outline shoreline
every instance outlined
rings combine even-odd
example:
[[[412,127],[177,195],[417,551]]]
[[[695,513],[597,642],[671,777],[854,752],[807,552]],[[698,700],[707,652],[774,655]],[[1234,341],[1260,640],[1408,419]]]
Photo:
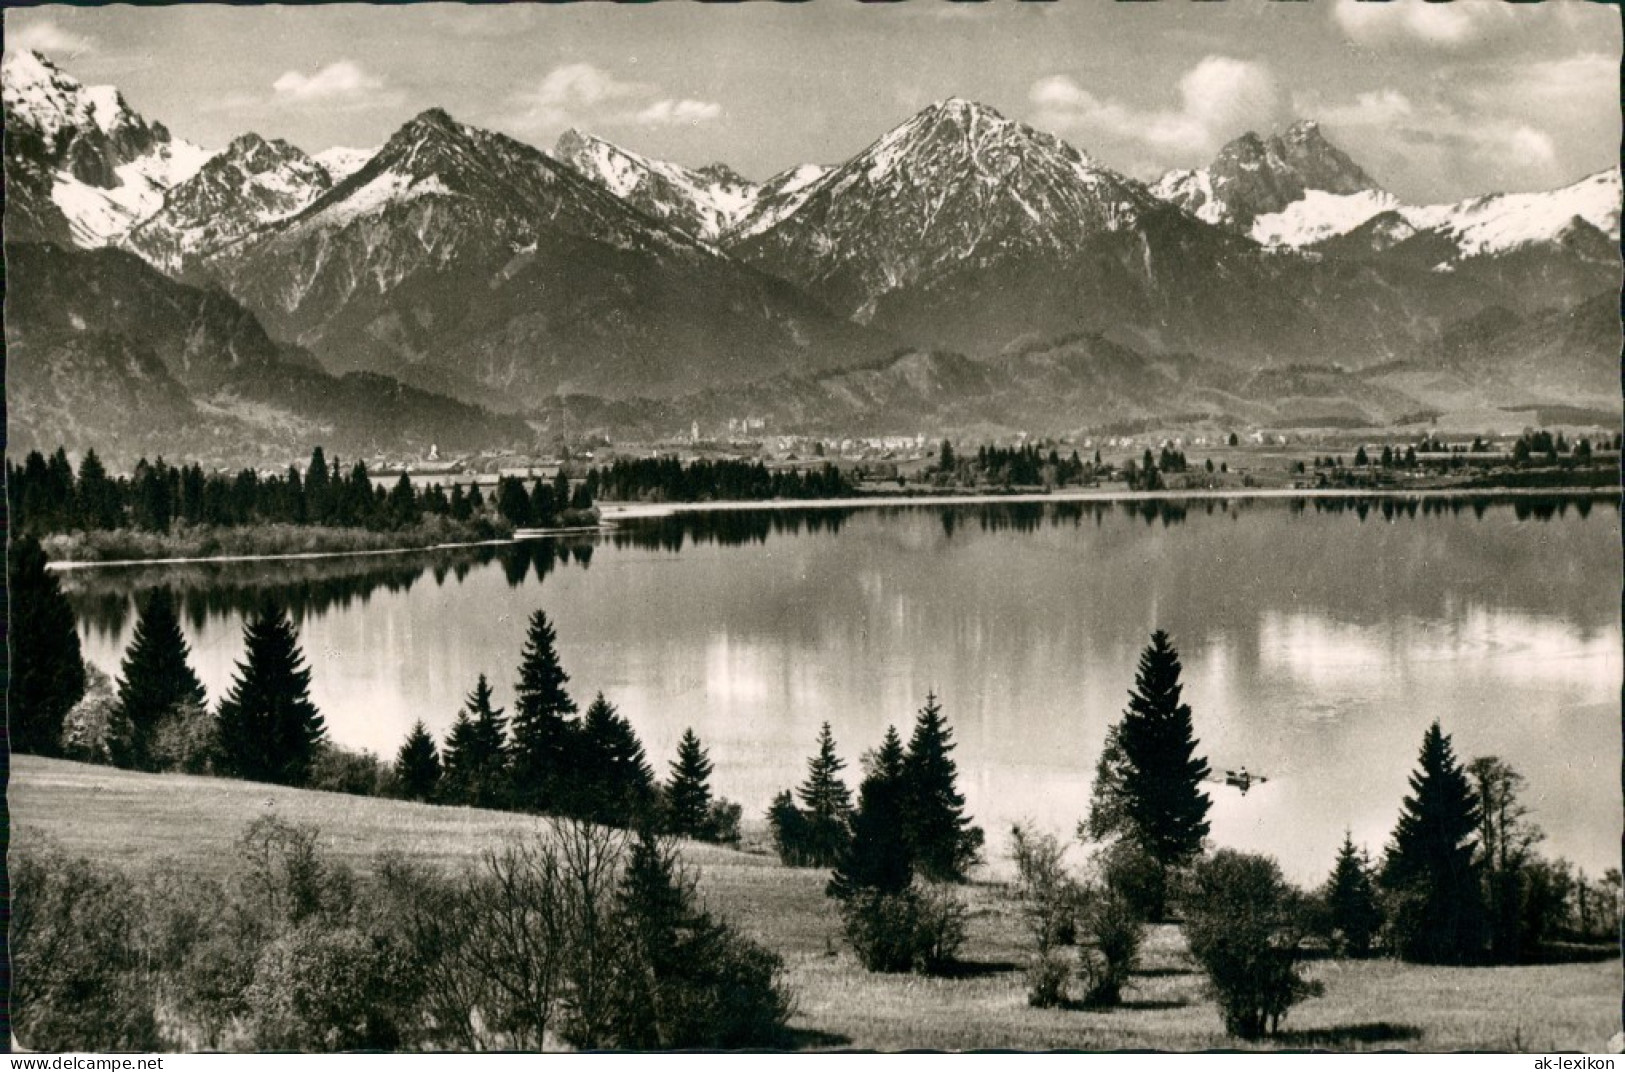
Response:
[[[1143,491],[1091,488],[1060,489],[1050,492],[884,495],[861,496],[832,499],[647,503],[596,503],[603,521],[661,518],[689,512],[715,512],[753,510],[838,509],[873,507],[983,505],[1010,503],[1227,500],[1232,499],[1337,499],[1425,497],[1438,499],[1507,497],[1514,498],[1619,498],[1620,489],[1612,487],[1565,486],[1546,488],[1393,488],[1389,489],[1307,488],[1170,489]]]
[[[48,561],[46,570],[64,572],[96,569],[219,563],[298,561],[397,555],[512,544],[571,535],[603,534],[613,529],[616,522],[666,518],[685,513],[882,508],[936,506],[1093,502],[1199,501],[1241,499],[1276,500],[1398,499],[1418,496],[1439,499],[1510,498],[1619,498],[1619,488],[1565,486],[1549,488],[1449,488],[1371,489],[1246,488],[1139,491],[1093,488],[1060,489],[1048,492],[895,495],[889,494],[823,499],[738,500],[652,503],[598,503],[599,526],[519,530],[509,538],[347,551],[275,553],[94,561]]]

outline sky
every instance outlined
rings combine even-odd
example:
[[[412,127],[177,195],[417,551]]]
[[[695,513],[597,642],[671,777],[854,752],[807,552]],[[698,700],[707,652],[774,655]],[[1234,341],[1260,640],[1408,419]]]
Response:
[[[720,161],[757,180],[799,163],[839,163],[936,99],[965,96],[1061,136],[1110,167],[1149,181],[1170,167],[1203,167],[1226,141],[1248,130],[1263,132],[1311,117],[1383,186],[1409,203],[1444,202],[1493,191],[1553,188],[1619,162],[1621,22],[1617,5],[1586,1],[1424,0],[1062,0],[1056,3],[855,2],[698,4],[669,1],[656,4],[580,4],[77,7],[49,5],[5,11],[6,48],[35,47],[87,84],[114,83],[137,111],[191,140],[214,148],[249,130],[317,151],[333,146],[376,147],[405,120],[430,106],[547,149],[572,125],[651,156],[694,166]]]

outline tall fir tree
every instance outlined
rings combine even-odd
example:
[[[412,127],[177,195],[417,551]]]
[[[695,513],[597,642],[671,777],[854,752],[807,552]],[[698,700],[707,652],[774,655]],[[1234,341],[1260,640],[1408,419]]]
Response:
[[[1368,955],[1382,922],[1382,915],[1369,861],[1354,845],[1347,832],[1322,896],[1334,945],[1345,956],[1363,957]]]
[[[1484,938],[1484,912],[1475,838],[1481,818],[1477,797],[1447,735],[1436,719],[1425,733],[1417,769],[1409,779],[1411,794],[1405,798],[1383,865],[1382,884],[1395,894],[1396,909],[1392,923],[1401,956],[1409,960],[1427,963],[1459,964],[1473,961],[1481,955]]]
[[[242,778],[297,786],[307,783],[319,744],[325,739],[325,721],[309,698],[310,673],[299,647],[297,632],[281,606],[268,602],[244,625],[245,659],[238,666],[237,677],[219,709],[219,743],[226,772]]]
[[[64,718],[85,693],[87,678],[73,613],[56,576],[46,570],[46,557],[37,540],[29,536],[14,536],[8,552],[9,639],[7,646],[9,679],[7,694],[10,751],[49,755],[59,752]]]
[[[653,813],[655,797],[655,781],[643,748],[629,722],[599,693],[587,709],[580,728],[576,768],[571,772],[576,788],[571,810],[579,817],[605,825],[633,828],[646,826]]]
[[[523,652],[511,726],[512,744],[511,771],[514,801],[519,807],[542,812],[552,812],[569,806],[579,724],[574,717],[578,707],[565,688],[569,679],[561,665],[556,649],[556,634],[544,611],[539,609],[532,615]]]
[[[710,834],[710,816],[712,797],[709,780],[715,766],[692,729],[688,727],[680,740],[676,758],[670,765],[670,776],[665,789],[665,809],[666,827],[669,832],[682,837],[705,838]]]
[[[965,813],[965,799],[957,788],[957,765],[950,755],[955,747],[951,732],[936,695],[929,692],[924,707],[919,711],[903,762],[903,830],[915,866],[923,876],[936,881],[963,881],[979,857],[984,835]]]
[[[442,796],[446,801],[478,807],[499,806],[506,802],[507,786],[507,742],[503,710],[492,704],[493,689],[482,673],[453,723],[442,754]]]
[[[1181,701],[1181,663],[1167,633],[1157,629],[1140,658],[1137,678],[1118,732],[1122,750],[1122,808],[1130,834],[1164,871],[1186,864],[1198,854],[1210,828],[1207,816],[1211,803],[1200,784],[1212,773],[1204,758],[1197,756],[1191,709]]]
[[[895,727],[889,727],[878,749],[866,758],[865,778],[860,786],[858,806],[852,820],[852,837],[840,856],[825,893],[843,902],[862,892],[899,893],[908,888],[914,876],[910,850],[904,832],[905,751]]]
[[[849,825],[852,809],[851,793],[839,774],[846,764],[838,756],[830,724],[826,722],[821,725],[816,752],[808,761],[808,776],[796,790],[806,820],[804,854],[810,864],[817,866],[832,866],[838,859],[851,835]]]
[[[155,589],[143,606],[122,664],[118,690],[118,711],[130,729],[129,756],[121,757],[130,765],[144,770],[152,768],[151,743],[160,720],[184,704],[206,705],[205,689],[188,663],[190,651],[179,622],[174,596],[166,586]]]
[[[441,762],[435,743],[423,722],[418,720],[398,751],[394,767],[394,773],[402,795],[408,799],[426,802],[435,799],[442,773]]]

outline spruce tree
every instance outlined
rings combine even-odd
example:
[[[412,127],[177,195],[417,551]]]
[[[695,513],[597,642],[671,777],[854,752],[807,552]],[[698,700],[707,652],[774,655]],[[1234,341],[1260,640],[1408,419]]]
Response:
[[[865,891],[892,895],[907,889],[912,881],[911,851],[904,835],[905,752],[895,727],[889,727],[879,748],[866,759],[866,774],[859,791],[859,804],[852,821],[852,837],[840,856],[825,893],[843,902]]]
[[[524,809],[547,812],[569,807],[578,723],[573,717],[578,708],[564,687],[570,679],[561,666],[556,650],[556,634],[544,611],[538,609],[531,618],[516,688],[515,711],[512,721],[512,778],[515,803]]]
[[[12,539],[8,555],[9,628],[9,684],[7,702],[11,751],[49,755],[59,752],[64,718],[85,693],[87,679],[73,613],[57,578],[46,570],[46,557],[38,542],[28,535]]]
[[[131,643],[122,662],[118,693],[119,712],[131,730],[129,764],[143,770],[152,767],[151,744],[159,721],[184,704],[206,705],[206,691],[187,662],[190,652],[178,618],[174,597],[167,587],[159,587],[148,597],[133,631]]]
[[[969,868],[977,861],[983,840],[982,831],[964,814],[965,798],[957,791],[957,766],[950,754],[956,746],[935,693],[928,693],[925,705],[919,712],[903,763],[903,830],[914,864],[924,876],[936,881],[963,881]]]
[[[714,767],[693,728],[687,728],[680,740],[676,760],[670,764],[670,778],[665,789],[666,827],[670,833],[684,837],[705,838],[708,834],[712,796],[708,781]]]
[[[219,734],[223,763],[227,772],[239,778],[302,786],[308,779],[318,746],[325,737],[325,722],[309,697],[310,671],[305,665],[294,626],[281,606],[268,602],[244,625],[245,659],[238,666],[238,674],[219,711]]]
[[[1396,917],[1392,922],[1402,957],[1425,963],[1465,963],[1479,957],[1484,939],[1482,892],[1474,837],[1480,822],[1478,801],[1466,773],[1454,754],[1452,743],[1436,720],[1425,733],[1417,769],[1410,778],[1411,795],[1406,796],[1384,861],[1382,884],[1396,895]]]
[[[434,741],[423,722],[419,720],[408,734],[397,755],[394,772],[403,796],[411,800],[428,801],[435,798],[442,772],[440,759]]]
[[[506,767],[507,747],[503,710],[492,705],[492,688],[482,673],[449,731],[442,757],[443,777],[442,796],[448,801],[478,807],[494,807],[504,803],[507,787]]]
[[[852,810],[850,791],[839,775],[845,764],[836,753],[830,724],[826,722],[821,726],[817,751],[808,761],[808,777],[797,790],[806,820],[806,837],[805,854],[809,863],[818,866],[829,866],[835,863],[850,837],[849,822]]]
[[[474,724],[466,710],[460,709],[456,715],[441,750],[442,768],[440,791],[442,801],[455,804],[474,804],[472,788],[475,745]]]
[[[1186,864],[1196,856],[1210,828],[1207,817],[1211,801],[1199,786],[1212,772],[1203,758],[1197,755],[1190,707],[1181,702],[1180,659],[1166,632],[1157,629],[1141,657],[1137,677],[1119,730],[1123,756],[1123,808],[1132,836],[1165,871]]]
[[[1362,853],[1357,850],[1347,832],[1323,894],[1329,925],[1335,945],[1343,955],[1363,957],[1369,954],[1373,940],[1381,925],[1382,917],[1369,864]]]
[[[645,825],[653,809],[654,795],[654,778],[643,748],[629,722],[599,693],[587,709],[579,733],[576,764],[572,774],[576,787],[573,812],[580,817],[600,824],[630,828]]]

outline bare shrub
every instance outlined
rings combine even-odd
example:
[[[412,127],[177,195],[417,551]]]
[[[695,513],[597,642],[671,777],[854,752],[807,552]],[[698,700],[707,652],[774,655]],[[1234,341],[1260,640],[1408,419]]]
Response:
[[[11,1015],[16,1038],[32,1049],[104,1052],[151,1050],[163,1047],[155,1012],[151,980],[140,955],[137,933],[138,920],[124,875],[53,848],[14,855],[10,861],[11,901]]]

